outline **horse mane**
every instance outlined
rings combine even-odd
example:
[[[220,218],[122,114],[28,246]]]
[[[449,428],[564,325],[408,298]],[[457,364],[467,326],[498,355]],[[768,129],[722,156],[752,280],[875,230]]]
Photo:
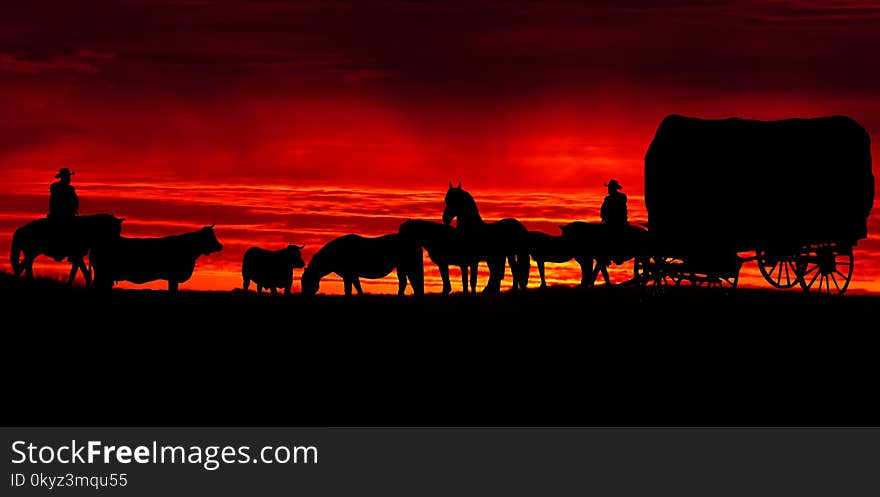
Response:
[[[468,191],[459,188],[458,190],[463,194],[464,201],[463,202],[463,212],[472,208],[473,218],[468,221],[476,221],[478,224],[484,222],[482,218],[474,198]],[[461,221],[461,213],[459,213],[459,224]]]

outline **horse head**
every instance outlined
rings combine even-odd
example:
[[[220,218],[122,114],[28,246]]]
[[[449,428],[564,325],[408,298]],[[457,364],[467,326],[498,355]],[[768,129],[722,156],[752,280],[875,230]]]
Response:
[[[318,292],[320,280],[315,273],[314,269],[307,266],[303,272],[301,278],[301,291],[303,295],[312,296]]]
[[[445,197],[445,207],[443,212],[442,219],[444,225],[450,225],[453,219],[467,212],[469,205],[475,205],[470,194],[462,189],[460,182],[456,188],[450,181],[448,190]]]

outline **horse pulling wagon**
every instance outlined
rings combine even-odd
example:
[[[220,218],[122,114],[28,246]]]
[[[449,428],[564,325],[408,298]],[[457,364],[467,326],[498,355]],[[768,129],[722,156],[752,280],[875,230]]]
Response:
[[[869,136],[859,124],[847,117],[761,121],[737,119],[707,120],[671,115],[663,120],[645,156],[645,201],[648,214],[647,246],[634,248],[642,254],[634,259],[635,281],[647,285],[689,284],[736,287],[743,262],[755,260],[764,279],[775,288],[788,288],[799,285],[806,291],[843,295],[851,281],[854,267],[853,248],[858,241],[867,237],[867,220],[873,203],[874,191]]]

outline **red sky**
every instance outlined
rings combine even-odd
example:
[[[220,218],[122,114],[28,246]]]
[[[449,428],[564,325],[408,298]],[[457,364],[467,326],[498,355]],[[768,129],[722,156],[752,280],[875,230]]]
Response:
[[[241,254],[250,245],[280,248],[288,243],[307,243],[306,259],[323,243],[341,233],[377,234],[395,231],[400,222],[411,217],[439,220],[447,181],[461,181],[475,196],[486,218],[518,217],[531,229],[554,232],[556,223],[596,219],[604,181],[615,176],[624,184],[634,219],[643,220],[643,155],[659,122],[666,114],[771,119],[843,114],[856,118],[874,138],[880,127],[880,6],[868,2],[756,1],[724,2],[626,2],[300,2],[227,0],[11,1],[0,6],[0,168],[7,186],[0,194],[0,251],[6,252],[13,228],[45,213],[49,185],[59,166],[74,168],[82,213],[111,212],[127,218],[124,235],[154,236],[183,232],[214,222],[225,251],[199,260],[196,275],[184,288],[230,288],[238,285]],[[853,289],[880,291],[880,223],[876,214],[870,222],[871,239],[859,243]],[[547,274],[558,283],[576,280],[572,267],[551,267]],[[367,288],[378,292],[396,284],[393,277]],[[744,268],[745,283],[754,282],[754,265]],[[40,266],[43,272],[59,270],[52,264]]]

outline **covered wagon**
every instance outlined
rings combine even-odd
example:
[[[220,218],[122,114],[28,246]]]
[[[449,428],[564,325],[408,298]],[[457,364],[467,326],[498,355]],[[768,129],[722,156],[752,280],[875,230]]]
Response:
[[[762,121],[739,119],[708,120],[672,115],[664,118],[645,156],[645,196],[652,255],[637,262],[636,275],[644,280],[736,285],[742,261],[755,258],[762,275],[771,285],[782,288],[796,286],[825,293],[844,293],[851,279],[854,265],[852,247],[867,236],[867,221],[873,202],[874,192],[869,135],[855,120],[841,116],[775,121]]]

